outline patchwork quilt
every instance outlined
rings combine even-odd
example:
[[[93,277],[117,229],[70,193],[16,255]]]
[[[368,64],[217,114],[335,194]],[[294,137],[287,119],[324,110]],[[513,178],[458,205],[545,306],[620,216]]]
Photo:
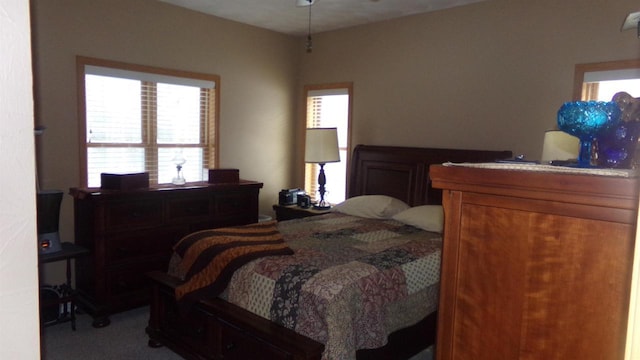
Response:
[[[269,256],[251,260],[235,271],[226,289],[220,296],[230,302],[324,344],[323,359],[347,360],[354,359],[356,350],[384,346],[391,332],[417,323],[437,308],[439,281],[441,234],[428,232],[393,220],[379,220],[356,217],[334,212],[324,215],[276,223],[277,227],[292,255]],[[174,252],[170,273],[185,279],[185,267],[181,265],[182,257]]]

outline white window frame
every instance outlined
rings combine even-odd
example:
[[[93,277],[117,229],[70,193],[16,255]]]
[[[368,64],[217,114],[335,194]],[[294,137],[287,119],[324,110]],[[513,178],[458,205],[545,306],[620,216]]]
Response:
[[[197,168],[204,178],[186,179],[189,181],[206,180],[206,169],[218,167],[218,125],[219,111],[220,77],[216,75],[189,72],[113,61],[79,56],[76,59],[77,72],[80,163],[79,184],[83,187],[87,187],[89,179],[88,148],[95,147],[143,148],[145,152],[145,171],[149,172],[150,185],[158,185],[158,161],[157,157],[158,149],[162,147],[179,149],[198,148],[203,149],[203,164],[186,164]],[[87,74],[111,76],[121,78],[132,78],[143,82],[162,83],[200,87],[202,91],[208,91],[208,98],[206,106],[201,106],[201,121],[200,142],[196,144],[192,143],[186,144],[173,143],[167,144],[158,144],[155,131],[157,127],[155,119],[152,115],[155,110],[143,107],[142,124],[143,139],[141,143],[129,144],[108,143],[92,144],[87,140],[87,117],[85,83],[85,78]],[[110,172],[108,168],[100,172]]]

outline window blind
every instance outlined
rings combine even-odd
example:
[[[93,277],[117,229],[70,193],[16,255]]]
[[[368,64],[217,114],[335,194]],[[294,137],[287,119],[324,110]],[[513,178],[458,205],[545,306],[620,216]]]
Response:
[[[178,156],[187,160],[181,168],[186,181],[207,181],[208,169],[215,166],[215,114],[216,82],[188,77],[171,76],[164,73],[151,73],[99,66],[86,65],[84,69],[85,121],[86,178],[88,187],[100,187],[100,174],[104,172],[122,173],[149,172],[151,184],[170,183],[177,172],[173,159]]]
[[[307,128],[311,128],[322,127],[322,118],[321,114],[322,108],[322,96],[314,95],[313,96],[310,91],[307,100]],[[305,163],[305,190],[312,198],[316,199],[317,194],[316,193],[319,187],[318,181],[317,181],[320,168],[318,164],[312,163]]]
[[[306,128],[327,127],[336,127],[338,131],[339,150],[341,162],[329,163],[324,167],[327,178],[327,192],[324,198],[331,203],[335,203],[343,201],[346,195],[346,179],[349,119],[349,99],[350,93],[349,88],[324,88],[320,89],[311,89],[307,91],[306,116]],[[319,164],[305,164],[305,191],[315,199],[319,198],[317,181],[320,168]]]
[[[615,70],[608,70],[602,71],[584,72],[584,82],[595,82],[606,81],[619,80],[636,79],[640,79],[640,69],[619,69]]]

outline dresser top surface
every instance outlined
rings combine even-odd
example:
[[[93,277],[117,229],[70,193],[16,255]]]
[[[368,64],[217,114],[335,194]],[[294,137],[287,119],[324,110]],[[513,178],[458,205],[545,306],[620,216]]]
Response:
[[[430,177],[433,187],[450,190],[456,190],[536,199],[589,204],[634,209],[638,207],[638,195],[640,188],[640,182],[638,177],[624,177],[578,174],[574,174],[481,168],[454,166],[433,165],[430,169]]]
[[[241,179],[238,183],[225,183],[213,184],[206,182],[189,182],[184,185],[163,184],[151,186],[147,188],[142,188],[127,190],[112,190],[97,188],[70,188],[70,193],[72,196],[81,198],[86,196],[139,194],[150,193],[163,193],[169,191],[182,191],[207,189],[213,191],[225,191],[237,189],[245,189],[254,188],[259,189],[263,187],[263,183],[259,182]]]

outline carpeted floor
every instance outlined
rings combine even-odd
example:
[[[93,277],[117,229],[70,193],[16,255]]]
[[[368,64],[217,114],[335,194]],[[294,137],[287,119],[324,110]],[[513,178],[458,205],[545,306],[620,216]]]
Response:
[[[148,338],[145,331],[149,316],[149,307],[144,307],[111,316],[111,324],[103,328],[95,328],[91,326],[92,318],[87,314],[77,314],[76,331],[72,331],[70,322],[44,327],[41,339],[42,360],[109,360],[113,359],[124,360],[132,359],[141,360],[149,359],[158,360],[179,360],[183,358],[164,347],[158,348],[151,348],[147,346]]]
[[[43,360],[171,360],[179,360],[183,358],[164,347],[158,348],[151,348],[147,346],[148,337],[145,332],[149,316],[148,306],[110,316],[111,324],[103,328],[95,328],[91,325],[92,317],[86,314],[77,314],[76,331],[72,331],[70,322],[45,327],[41,338],[42,356]],[[432,360],[433,354],[431,348],[415,356],[410,360]]]

